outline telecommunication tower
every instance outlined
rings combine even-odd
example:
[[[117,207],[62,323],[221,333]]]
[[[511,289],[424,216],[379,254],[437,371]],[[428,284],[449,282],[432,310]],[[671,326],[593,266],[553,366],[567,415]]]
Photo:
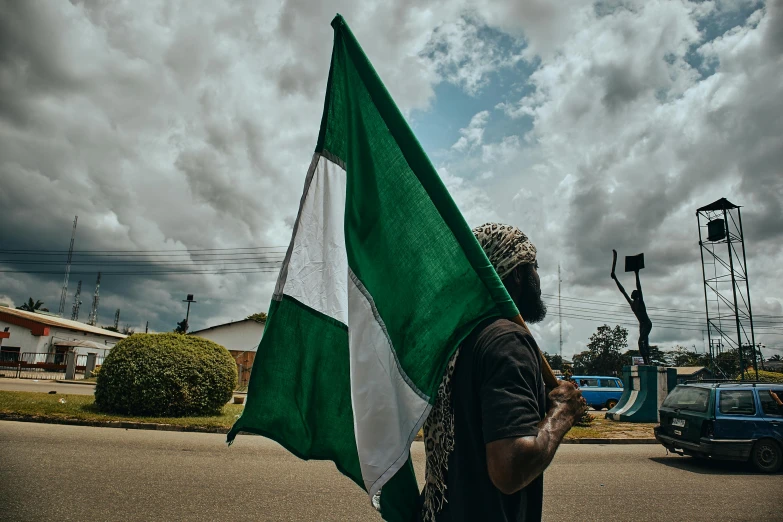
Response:
[[[117,329],[118,329],[119,320],[120,314],[120,309],[118,308],[115,313],[114,320],[114,328]]]
[[[82,303],[80,296],[81,291],[82,281],[80,280],[77,285],[76,293],[75,293],[73,306],[72,307],[72,311],[71,320],[78,321],[80,306]]]
[[[76,215],[73,223],[72,234],[66,264],[64,280],[59,307],[58,314],[61,318],[63,316],[65,308],[66,297],[72,258],[75,238],[75,233],[77,225],[78,216]]]
[[[758,379],[752,311],[748,279],[748,274],[740,207],[732,203],[724,197],[714,202],[698,209],[696,213],[699,233],[699,241],[702,265],[707,323],[707,338],[713,369],[724,373],[715,363],[715,357],[725,349],[737,349],[743,380],[747,365],[743,348],[751,347],[753,368]]]
[[[99,301],[99,291],[101,276],[101,272],[98,272],[95,291],[93,297],[92,306],[88,322],[88,324],[95,326],[97,322],[97,313]]]
[[[560,264],[558,264],[558,302],[559,324],[559,354],[562,360],[562,349],[563,345],[562,334],[562,317],[561,294],[561,283],[560,268]]]

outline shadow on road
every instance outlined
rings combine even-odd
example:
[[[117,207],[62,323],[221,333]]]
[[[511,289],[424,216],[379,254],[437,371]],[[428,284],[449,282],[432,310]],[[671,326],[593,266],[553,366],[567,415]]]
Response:
[[[666,457],[651,457],[650,460],[654,462],[685,471],[701,474],[718,475],[736,475],[753,476],[760,475],[752,467],[749,463],[743,462],[702,459],[686,456],[671,455]]]

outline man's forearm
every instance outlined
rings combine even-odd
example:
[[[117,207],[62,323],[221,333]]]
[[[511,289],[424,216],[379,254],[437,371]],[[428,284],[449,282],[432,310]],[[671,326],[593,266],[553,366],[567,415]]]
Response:
[[[537,436],[523,437],[510,441],[512,445],[508,453],[511,457],[512,464],[509,468],[511,475],[504,480],[504,484],[496,485],[502,491],[507,494],[511,494],[525,487],[538,477],[548,467],[565,435],[573,425],[573,416],[563,406],[551,410],[538,426],[539,430]]]

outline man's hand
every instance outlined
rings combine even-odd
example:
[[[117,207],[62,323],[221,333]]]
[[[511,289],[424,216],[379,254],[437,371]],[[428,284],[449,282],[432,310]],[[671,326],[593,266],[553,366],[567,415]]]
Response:
[[[565,418],[571,418],[571,426],[581,417],[587,409],[587,405],[585,400],[580,391],[574,383],[567,381],[563,381],[560,385],[548,394],[550,414],[554,413],[554,409],[559,411],[557,412]]]

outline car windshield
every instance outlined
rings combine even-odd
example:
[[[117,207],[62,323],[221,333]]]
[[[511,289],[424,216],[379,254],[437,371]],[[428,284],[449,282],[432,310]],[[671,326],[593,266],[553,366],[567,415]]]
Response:
[[[708,389],[696,387],[681,386],[677,386],[667,397],[663,403],[663,406],[668,408],[692,411],[701,412],[706,412],[707,410],[710,393]]]

